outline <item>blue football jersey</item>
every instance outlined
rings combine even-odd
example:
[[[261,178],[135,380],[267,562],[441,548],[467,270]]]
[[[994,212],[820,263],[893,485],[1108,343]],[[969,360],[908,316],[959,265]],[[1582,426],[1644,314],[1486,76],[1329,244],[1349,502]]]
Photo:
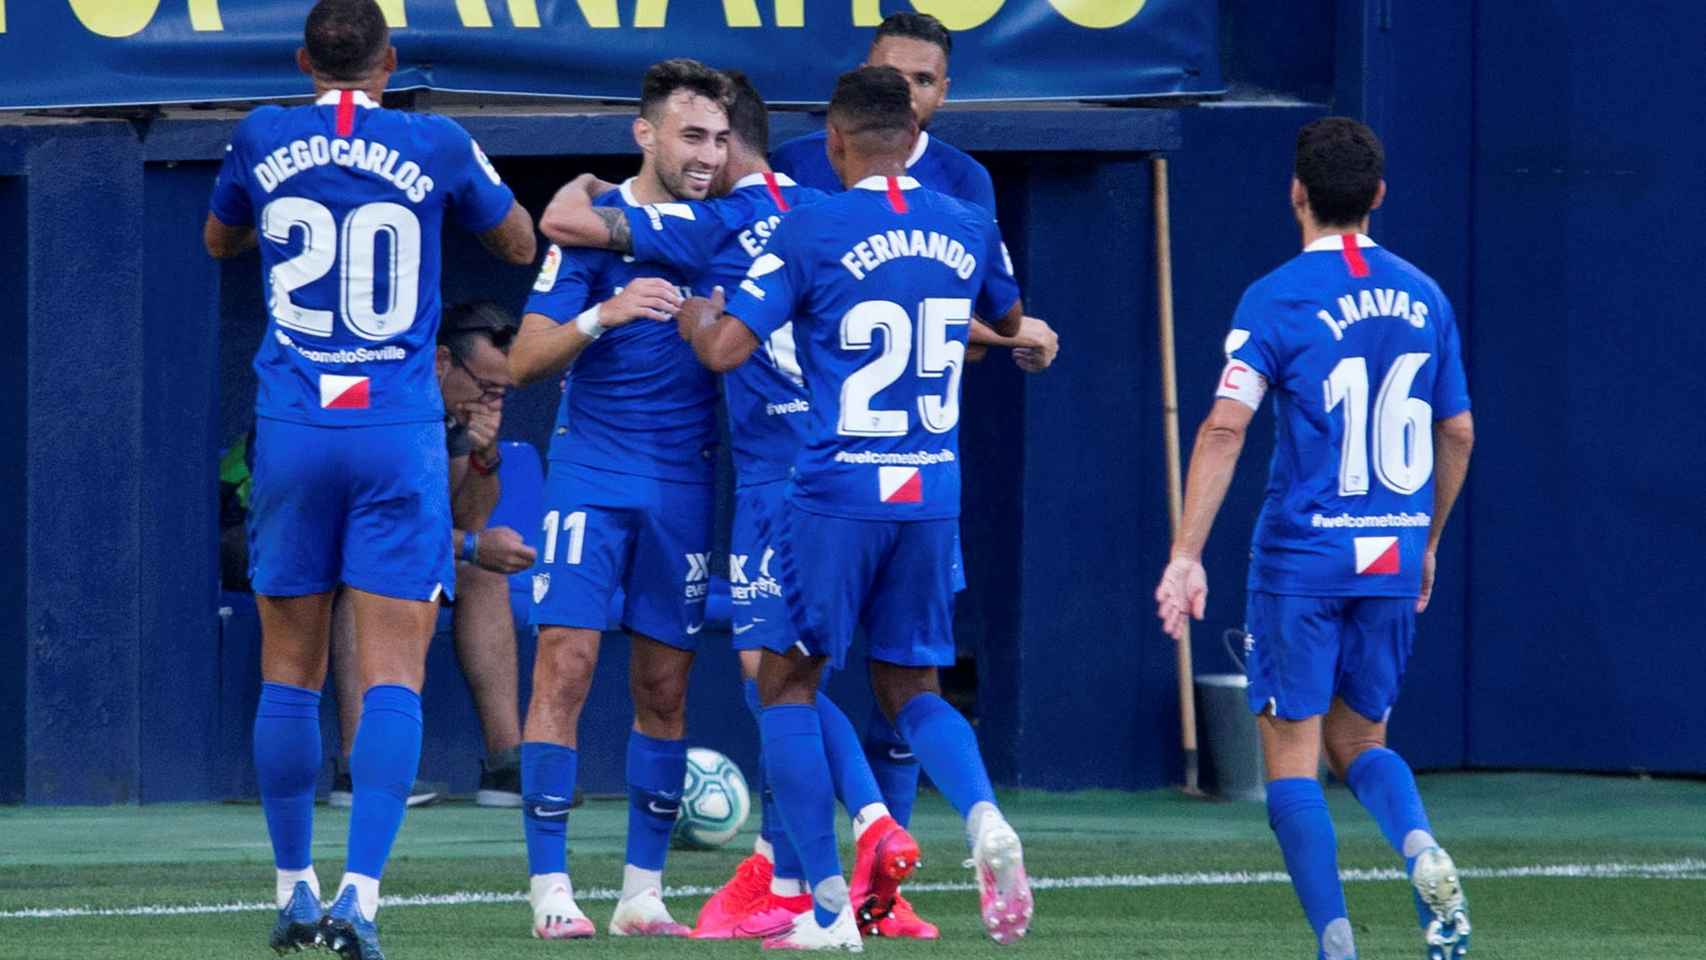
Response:
[[[362,92],[331,90],[310,106],[256,108],[235,129],[212,194],[211,213],[228,226],[257,226],[269,323],[253,364],[258,378],[257,415],[319,426],[357,426],[442,420],[444,413],[432,359],[440,316],[441,231],[447,209],[463,227],[479,234],[499,225],[515,198],[468,133],[450,118],[380,108]]]
[[[964,152],[922,131],[908,162],[908,175],[927,188],[979,206],[993,216],[997,215],[992,177],[981,163]],[[771,162],[777,171],[787,173],[800,184],[830,193],[840,193],[844,188],[829,161],[826,152],[826,131],[820,130],[786,142],[775,149]]]
[[[956,518],[960,510],[959,396],[970,317],[1003,317],[1019,301],[1018,287],[1005,265],[998,228],[985,210],[919,186],[912,178],[872,177],[844,193],[798,209],[783,219],[726,308],[765,342],[792,320],[797,356],[811,401],[804,442],[789,488],[789,499],[804,510],[854,519],[916,520]]]
[[[676,323],[639,319],[608,331],[581,352],[570,368],[549,453],[550,461],[588,466],[607,471],[685,482],[711,482],[714,468],[716,382],[677,333]],[[584,309],[610,299],[636,278],[663,278],[691,296],[688,273],[667,264],[601,250],[559,248],[551,245],[524,312],[540,314],[560,324],[572,322]],[[639,208],[629,182],[594,201],[597,206]]]
[[[635,257],[668,264],[691,274],[694,291],[706,297],[719,285],[730,297],[787,212],[825,197],[823,192],[800,186],[784,174],[754,174],[736,183],[726,198],[628,209]],[[737,484],[744,485],[785,479],[801,443],[805,414],[810,405],[796,357],[791,323],[782,325],[748,361],[723,376],[723,392],[730,425],[731,449]]]
[[[1226,345],[1228,360],[1217,394],[1258,408],[1263,392],[1273,393],[1277,435],[1265,500],[1254,532],[1249,588],[1269,593],[1310,596],[1416,596],[1433,504],[1433,423],[1469,410],[1470,404],[1453,310],[1436,283],[1419,269],[1361,236],[1325,237],[1247,289],[1237,309]]]

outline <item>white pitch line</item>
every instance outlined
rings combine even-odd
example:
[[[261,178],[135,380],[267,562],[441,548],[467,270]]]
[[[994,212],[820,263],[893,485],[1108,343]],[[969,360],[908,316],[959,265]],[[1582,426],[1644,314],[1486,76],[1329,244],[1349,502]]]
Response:
[[[1706,880],[1706,860],[1690,859],[1653,863],[1586,863],[1462,869],[1459,873],[1470,879],[1544,878],[1549,879],[1651,879]],[[1158,874],[1126,874],[1031,878],[1034,890],[1124,889],[1289,884],[1288,874],[1276,871],[1235,871]],[[269,911],[277,908],[267,902],[235,902],[219,904],[155,905],[120,908],[33,908],[0,912],[0,919],[45,919],[201,915]],[[393,907],[525,903],[526,893],[463,892],[382,898],[382,906]],[[1347,869],[1340,872],[1344,882],[1392,881],[1405,879],[1399,870],[1389,869]],[[976,891],[974,882],[910,882],[905,889],[915,893]],[[578,901],[615,901],[621,892],[614,888],[592,888],[576,892]],[[669,898],[708,896],[717,888],[702,886],[667,887],[664,895]]]

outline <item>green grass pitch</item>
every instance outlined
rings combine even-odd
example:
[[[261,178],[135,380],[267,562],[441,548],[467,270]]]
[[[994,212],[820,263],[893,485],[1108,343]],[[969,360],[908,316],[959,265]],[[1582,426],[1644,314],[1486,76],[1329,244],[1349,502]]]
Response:
[[[1162,791],[1142,794],[1021,792],[1003,795],[1003,807],[1024,838],[1033,879],[1073,882],[1040,890],[1032,935],[1017,947],[998,947],[981,935],[957,818],[934,794],[923,797],[914,827],[927,856],[913,903],[944,930],[941,943],[867,942],[867,953],[880,957],[1192,958],[1312,958],[1312,943],[1258,804],[1205,802]],[[1475,929],[1473,957],[1491,960],[1554,960],[1561,957],[1706,958],[1706,783],[1522,774],[1451,774],[1420,778],[1437,834],[1465,870]],[[272,915],[252,905],[271,897],[270,857],[259,808],[251,805],[168,805],[137,808],[0,808],[0,958],[271,957],[264,941]],[[640,958],[757,956],[756,943],[592,941],[548,944],[530,939],[519,813],[453,803],[410,812],[386,878],[385,895],[431,901],[389,904],[379,914],[384,949],[391,960],[464,960],[562,957]],[[1362,960],[1422,956],[1406,887],[1374,825],[1342,788],[1329,788],[1345,870],[1389,872],[1346,884]],[[602,930],[620,874],[625,803],[595,800],[571,816],[572,869],[585,907]],[[750,831],[721,852],[673,852],[667,881],[687,892],[670,900],[678,919],[690,923],[707,889],[723,880],[750,846]],[[346,815],[322,806],[317,819],[317,866],[327,891],[338,875]]]

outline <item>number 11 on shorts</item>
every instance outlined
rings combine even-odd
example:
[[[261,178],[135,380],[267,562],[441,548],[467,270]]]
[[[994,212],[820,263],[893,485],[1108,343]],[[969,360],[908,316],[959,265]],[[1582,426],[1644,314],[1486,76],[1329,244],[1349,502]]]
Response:
[[[586,521],[586,511],[578,511],[562,516],[560,511],[552,510],[545,515],[543,523],[545,546],[543,562],[548,565],[555,563],[559,532],[569,534],[565,564],[578,565],[581,561]]]

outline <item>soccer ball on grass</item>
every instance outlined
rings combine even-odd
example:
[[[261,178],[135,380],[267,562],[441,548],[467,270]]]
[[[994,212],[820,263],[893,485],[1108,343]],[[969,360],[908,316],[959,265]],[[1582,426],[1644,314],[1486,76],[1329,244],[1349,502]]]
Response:
[[[749,788],[739,767],[727,757],[713,750],[696,747],[687,751],[686,774],[678,818],[672,836],[672,845],[678,849],[716,849],[728,843],[740,830],[750,813],[751,803]]]

